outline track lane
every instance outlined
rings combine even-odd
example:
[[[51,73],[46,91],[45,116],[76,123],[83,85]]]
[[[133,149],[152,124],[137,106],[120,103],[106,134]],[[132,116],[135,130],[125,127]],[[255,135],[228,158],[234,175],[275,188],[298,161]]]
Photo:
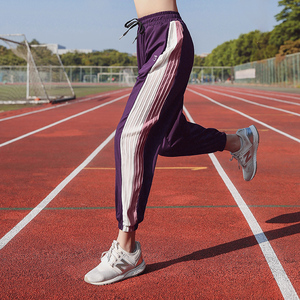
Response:
[[[235,99],[232,99],[229,95],[229,102],[226,96],[220,97],[220,95],[213,97],[209,92],[203,93],[198,90],[188,89],[199,96],[203,97],[210,101],[227,109],[234,111],[239,114],[242,115],[250,120],[260,124],[297,142],[300,143],[300,126],[290,126],[292,122],[294,124],[299,124],[300,120],[298,116],[292,115],[285,113],[271,113],[270,115],[270,110],[264,107],[258,107],[251,104],[249,105],[243,105],[243,102]],[[263,120],[256,118],[257,115],[263,117]],[[283,116],[287,117],[289,118],[283,118]],[[285,130],[288,131],[290,132],[285,132]],[[268,117],[268,119],[265,118]],[[263,121],[266,120],[266,122]]]
[[[285,92],[279,91],[275,92],[270,89],[270,90],[257,89],[253,88],[244,88],[237,86],[233,86],[229,85],[225,86],[220,86],[214,85],[216,86],[205,86],[211,89],[226,91],[231,91],[229,92],[244,94],[244,93],[258,95],[256,96],[268,97],[266,98],[274,97],[278,99],[285,99],[288,101],[292,101],[296,100],[296,102],[300,102],[300,94],[298,89],[294,89],[294,93],[290,92]]]
[[[286,273],[276,255],[265,234],[249,208],[232,182],[227,175],[214,154],[208,154],[218,172],[234,199],[245,218],[259,245],[267,262],[274,277],[282,294],[285,299],[290,299],[297,298],[297,294]],[[189,119],[192,123],[195,123],[193,119],[185,107],[184,108],[184,112],[188,115]]]
[[[208,298],[213,294],[220,297],[259,297],[264,294],[264,285],[268,285],[268,296],[278,299],[279,291],[253,237],[238,209],[224,186],[220,186],[221,180],[214,169],[210,168],[209,173],[186,174],[183,179],[178,172],[175,177],[168,170],[156,172],[145,223],[141,226],[139,234],[145,257],[149,267],[144,275],[116,285],[101,288],[101,295],[111,299],[126,292],[133,296],[133,292],[128,292],[128,285],[138,285],[139,289],[134,289],[136,297],[148,297],[159,293],[173,298],[182,294],[178,279],[181,283],[194,288],[184,290],[185,296],[201,295]],[[99,259],[99,254],[108,248],[112,235],[116,236],[114,209],[86,209],[98,205],[113,205],[113,192],[112,187],[114,178],[110,177],[110,184],[105,188],[106,183],[96,184],[95,179],[108,178],[102,173],[95,177],[94,170],[84,170],[48,205],[54,210],[44,210],[39,217],[31,222],[26,229],[26,233],[22,232],[2,250],[10,254],[9,260],[13,265],[13,259],[23,253],[27,259],[21,259],[17,268],[10,269],[8,278],[15,278],[17,284],[23,286],[24,277],[33,278],[26,289],[30,295],[34,292],[41,296],[41,290],[34,290],[36,284],[42,285],[46,294],[58,295],[63,292],[69,294],[75,294],[79,298],[91,297],[97,290],[81,281],[84,275]],[[182,165],[183,161],[177,159],[171,160],[159,157],[158,166],[167,166]],[[204,205],[197,208],[164,208],[165,205],[177,205],[182,203]],[[189,157],[189,165],[201,165],[208,157]],[[113,165],[113,145],[109,144],[104,150],[106,156]],[[95,167],[107,162],[100,154],[90,164]],[[37,264],[31,251],[23,248],[29,241],[37,256],[41,258]],[[85,186],[87,177],[91,178],[88,187],[78,196],[76,192]],[[187,190],[189,186],[193,186],[193,193],[180,195],[180,189]],[[206,177],[217,188],[209,190],[205,180]],[[47,278],[47,287],[38,281],[38,277]],[[160,194],[167,184],[170,188],[170,193]],[[241,290],[241,285],[249,285],[248,291]],[[12,257],[11,248],[20,249]],[[4,284],[9,287],[11,281],[4,279]],[[264,280],[254,274],[264,273]],[[62,204],[71,209],[61,210]],[[91,190],[94,186],[99,187],[98,191]],[[23,270],[21,278],[15,276]],[[255,282],[256,290],[250,289]],[[74,210],[71,205],[82,208]],[[52,272],[47,272],[47,268],[51,268]],[[39,239],[31,239],[34,235]],[[205,207],[211,203],[211,208]],[[153,252],[153,247],[159,250]],[[44,230],[46,223],[48,230]]]
[[[296,106],[300,106],[300,103],[293,102],[289,101],[288,104],[285,100],[285,102],[280,101],[280,103],[276,102],[271,103],[263,100],[268,97],[266,97],[262,98],[264,99],[259,101],[257,99],[253,99],[253,98],[252,94],[249,94],[253,100],[246,99],[245,97],[233,95],[229,93],[220,92],[215,90],[210,90],[206,89],[203,91],[208,91],[215,94],[228,97],[251,104],[269,109],[278,111],[289,114],[294,115],[299,117],[300,115],[300,107]],[[291,107],[290,105],[294,105],[295,107]]]
[[[194,289],[184,291],[185,295],[211,297],[213,290],[214,295],[227,298],[233,297],[254,296],[260,299],[267,292],[269,297],[275,299],[280,298],[280,293],[260,253],[258,245],[252,242],[251,234],[236,207],[231,207],[234,203],[228,193],[220,187],[220,179],[211,167],[207,156],[189,158],[188,160],[159,158],[157,166],[205,166],[209,168],[203,171],[174,171],[168,176],[168,170],[157,170],[155,180],[149,201],[149,207],[177,205],[187,200],[188,205],[202,204],[202,208],[185,208],[183,214],[181,209],[171,208],[168,214],[164,209],[150,208],[147,212],[145,225],[141,226],[140,233],[147,261],[150,265],[147,273],[130,281],[126,281],[115,286],[105,287],[101,292],[108,297],[122,295],[129,290],[130,285],[137,296],[156,295],[158,287],[164,295],[181,295],[181,291],[175,288],[180,273],[181,283]],[[20,286],[25,285],[24,278],[34,278],[27,293],[31,295],[35,292],[48,294],[54,290],[56,295],[66,292],[66,285],[70,288],[67,293],[81,296],[92,295],[100,290],[83,283],[81,278],[93,263],[91,257],[98,261],[99,254],[110,246],[101,244],[108,241],[116,230],[106,223],[114,222],[114,210],[45,210],[30,226],[3,249],[7,255],[11,255],[11,249],[21,249],[8,260],[13,267],[13,259],[15,259],[25,252],[28,260],[22,260],[19,269],[14,267],[8,275],[8,278],[16,278]],[[89,205],[93,205],[104,198],[104,205],[111,205],[113,178],[110,171],[101,171],[84,169],[50,205],[53,209],[66,206],[83,207]],[[193,107],[200,124],[215,124],[226,127],[235,131],[240,123],[247,125],[247,120],[231,111],[224,112],[223,108],[201,103],[201,109],[205,108],[202,115],[199,114],[199,100],[189,95],[186,102]],[[268,191],[261,195],[261,185],[253,192],[246,192],[255,186],[254,182],[245,184],[241,179],[241,174],[236,169],[236,164],[230,164],[235,170],[231,173],[236,175],[237,185],[251,202],[259,195],[263,197]],[[113,165],[112,145],[108,145],[104,157],[98,155],[91,164],[92,167]],[[24,248],[26,241],[30,241],[38,256],[43,258],[34,272],[30,271],[36,263],[31,251]],[[93,186],[97,186],[97,177],[101,181],[105,178],[96,192],[98,196],[94,197]],[[38,279],[42,275],[50,283],[47,287]],[[154,239],[160,251],[156,252],[152,249]],[[49,274],[44,262],[55,271]],[[220,154],[222,160],[228,161],[228,155]],[[75,197],[81,188],[85,188],[80,197]],[[191,278],[201,281],[201,285],[192,282]],[[212,204],[213,214],[205,206]],[[277,245],[284,239],[272,239]],[[45,220],[49,230],[50,235],[45,232]],[[43,286],[43,291],[35,289],[36,285]],[[215,207],[217,202],[228,207]],[[39,236],[41,240],[32,240],[32,236]],[[239,287],[248,285],[247,292]],[[166,192],[165,185],[171,190],[170,195]],[[85,195],[87,196],[81,206],[80,202]],[[258,211],[268,211],[270,216],[274,216],[265,208]],[[95,242],[95,236],[99,236],[99,243]],[[164,227],[164,234],[157,229]],[[172,294],[167,288],[173,286]],[[25,274],[17,279],[16,274]],[[256,290],[251,289],[255,281]],[[284,235],[285,240],[293,237]],[[214,115],[207,116],[210,110]],[[168,236],[169,245],[164,237]],[[263,280],[258,274],[264,274]],[[118,102],[118,107],[125,104]],[[220,233],[220,228],[227,228]],[[172,236],[175,228],[177,234]],[[168,279],[167,284],[165,278],[167,273]],[[202,233],[199,237],[199,227]],[[77,284],[74,288],[74,278]],[[140,290],[141,282],[144,288]],[[138,289],[132,288],[138,284]],[[182,199],[185,192],[187,197]],[[10,283],[5,281],[8,288]],[[65,285],[58,285],[62,281]],[[283,209],[277,208],[282,213]],[[87,177],[92,178],[88,182]],[[298,257],[294,252],[294,258]]]
[[[269,100],[265,102],[267,103],[274,103],[279,102],[285,104],[289,104],[293,106],[300,106],[300,96],[296,97],[288,96],[280,94],[271,94],[253,93],[250,91],[240,91],[237,89],[235,89],[231,88],[233,89],[228,89],[227,93],[228,92],[229,92],[235,95],[240,95],[240,97],[245,96],[250,96],[250,97],[255,99],[256,98],[264,100]],[[211,88],[208,90],[213,91],[221,91],[224,93],[226,90],[218,88]]]
[[[44,198],[94,150],[115,128],[121,116],[126,101],[126,97],[119,102],[116,102],[112,104],[95,111],[64,123],[7,146],[0,149],[0,154],[6,158],[0,161],[0,167],[2,174],[0,185],[0,190],[5,192],[5,197],[1,197],[0,208],[33,208]],[[3,217],[4,224],[0,228],[0,233],[3,235],[20,221],[24,215],[24,211],[18,211],[2,210],[1,213]]]
[[[43,112],[49,110],[60,108],[67,105],[70,105],[78,103],[85,102],[96,99],[100,97],[113,96],[111,95],[117,94],[121,92],[127,91],[130,92],[130,89],[123,89],[121,90],[113,91],[87,96],[81,97],[77,99],[70,102],[65,102],[53,104],[44,104],[40,107],[38,106],[26,107],[22,109],[14,110],[4,111],[0,113],[0,122],[2,122],[34,114]]]
[[[258,156],[258,176],[246,186],[236,170],[237,166],[228,160],[223,153],[216,153],[227,173],[242,194],[247,200],[247,205],[261,205],[261,208],[254,208],[250,210],[259,211],[258,220],[264,230],[270,229],[270,226],[266,226],[266,219],[262,217],[270,210],[275,210],[271,206],[277,207],[277,210],[283,215],[299,212],[299,144],[291,140],[279,135],[275,131],[263,130],[260,125],[257,125],[261,138]],[[294,258],[300,246],[299,241],[295,241],[295,235],[299,230],[299,226],[295,225],[282,230],[282,239],[279,238],[276,242],[271,241],[272,247],[275,243],[275,251],[287,272],[299,292],[299,281],[296,275],[295,266],[293,259],[286,259],[289,255]],[[218,123],[226,127],[226,122],[222,124],[224,120],[215,108],[214,110],[206,112],[209,114],[217,114],[221,119],[221,123],[217,118],[215,124],[218,129]],[[229,120],[231,124],[236,122],[242,124],[242,120],[238,115]],[[290,248],[287,252],[281,251],[286,248],[286,242]],[[281,122],[285,121],[285,117],[281,117]],[[197,116],[196,121],[201,122]],[[278,232],[275,230],[273,236]],[[202,99],[195,99],[196,102]],[[291,235],[288,231],[292,231]]]
[[[7,119],[0,124],[0,147],[3,147],[20,139],[52,127],[93,110],[109,104],[112,101],[118,101],[119,98],[125,95],[129,95],[126,89],[127,93],[121,92],[104,93],[97,96],[75,101],[66,105],[59,105],[55,111],[55,112],[47,110],[38,110],[35,115],[22,114],[19,119]],[[17,121],[18,126],[15,125]]]

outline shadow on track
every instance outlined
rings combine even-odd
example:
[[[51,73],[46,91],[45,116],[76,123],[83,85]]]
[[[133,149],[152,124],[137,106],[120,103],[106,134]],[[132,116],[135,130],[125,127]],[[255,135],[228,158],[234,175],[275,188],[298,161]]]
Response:
[[[295,223],[300,222],[300,212],[295,212],[297,213],[284,214],[273,218],[265,222],[268,223],[281,223],[279,224]]]
[[[163,262],[160,262],[148,265],[147,266],[144,274],[150,273],[159,270],[163,269],[175,264],[188,261],[199,260],[205,259],[213,257],[232,252],[238,250],[258,245],[258,243],[254,235],[244,238],[233,241],[205,249],[200,250],[179,258]],[[294,235],[300,233],[300,222],[299,224],[293,225],[287,227],[269,231],[264,233],[269,240],[274,240],[288,236]],[[300,213],[296,213],[298,218]],[[284,217],[280,216],[277,218],[282,217],[284,220]],[[297,219],[299,222],[299,218]]]

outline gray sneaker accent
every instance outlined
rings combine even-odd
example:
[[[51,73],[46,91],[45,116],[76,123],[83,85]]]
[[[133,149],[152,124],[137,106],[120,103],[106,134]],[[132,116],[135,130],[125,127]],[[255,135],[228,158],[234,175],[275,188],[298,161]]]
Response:
[[[146,266],[145,262],[142,257],[140,242],[136,242],[136,250],[132,253],[128,253],[122,249],[117,241],[113,241],[112,245],[109,251],[103,253],[101,259],[101,263],[85,275],[84,280],[88,283],[96,285],[104,285],[116,282],[131,277],[135,276],[143,272]]]
[[[253,179],[256,173],[257,169],[257,152],[259,141],[259,134],[255,126],[251,124],[251,126],[247,128],[240,129],[235,133],[241,138],[241,148],[237,152],[231,153],[232,156],[231,161],[234,157],[238,162],[239,166],[242,166],[244,180],[249,181]]]

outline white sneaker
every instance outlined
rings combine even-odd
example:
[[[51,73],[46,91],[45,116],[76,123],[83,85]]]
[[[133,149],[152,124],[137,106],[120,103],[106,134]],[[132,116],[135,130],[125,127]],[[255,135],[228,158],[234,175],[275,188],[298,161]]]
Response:
[[[117,241],[113,241],[112,245],[109,251],[103,253],[101,259],[101,263],[85,275],[84,280],[88,283],[96,285],[104,285],[112,283],[131,277],[135,276],[143,272],[146,266],[145,262],[142,257],[140,242],[136,242],[136,247],[134,253],[128,253],[122,249]]]
[[[256,173],[257,168],[257,164],[256,157],[258,147],[259,139],[259,135],[257,130],[255,126],[251,124],[251,126],[247,128],[240,129],[235,133],[240,137],[241,143],[241,148],[237,152],[231,153],[232,157],[231,160],[234,158],[238,160],[238,164],[242,166],[244,180],[249,181],[253,179]]]

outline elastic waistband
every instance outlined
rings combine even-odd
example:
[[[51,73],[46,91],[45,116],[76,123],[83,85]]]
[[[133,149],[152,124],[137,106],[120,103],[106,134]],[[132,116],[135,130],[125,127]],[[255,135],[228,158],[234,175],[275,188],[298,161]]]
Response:
[[[164,23],[176,20],[181,20],[180,14],[178,12],[170,11],[164,11],[160,12],[148,15],[138,19],[138,21],[142,23],[143,25],[159,23]]]

